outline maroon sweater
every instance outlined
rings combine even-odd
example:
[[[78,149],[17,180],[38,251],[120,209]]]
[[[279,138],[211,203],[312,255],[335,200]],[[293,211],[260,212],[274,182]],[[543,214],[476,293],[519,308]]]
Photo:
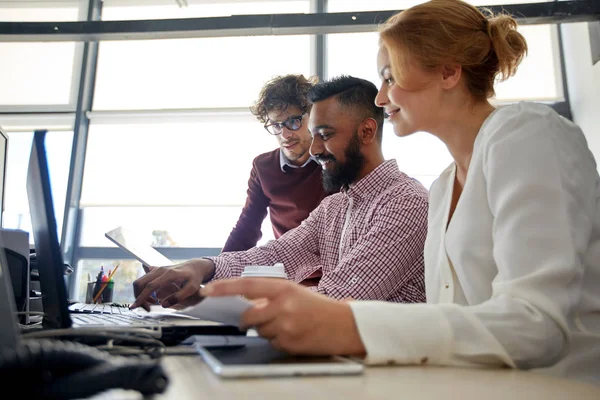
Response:
[[[317,162],[311,162],[301,168],[291,168],[284,165],[285,173],[280,168],[280,148],[260,155],[254,159],[248,185],[246,203],[236,224],[229,236],[222,251],[240,251],[255,247],[258,241],[262,237],[261,226],[268,208],[275,238],[279,237],[289,230],[298,226],[321,201],[327,194],[323,189],[321,177],[321,167]]]

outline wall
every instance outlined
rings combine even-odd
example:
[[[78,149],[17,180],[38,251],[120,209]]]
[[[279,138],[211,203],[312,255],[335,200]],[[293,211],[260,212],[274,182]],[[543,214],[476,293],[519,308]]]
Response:
[[[589,33],[587,23],[570,23],[562,25],[566,73],[568,89],[574,121],[581,127],[585,134],[589,145],[596,158],[600,172],[600,61],[592,66]]]

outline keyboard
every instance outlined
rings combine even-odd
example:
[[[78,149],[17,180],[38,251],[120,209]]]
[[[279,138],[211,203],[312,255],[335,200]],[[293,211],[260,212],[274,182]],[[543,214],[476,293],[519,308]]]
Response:
[[[129,309],[128,305],[115,303],[88,304],[84,303],[79,303],[75,302],[69,306],[69,311],[72,313],[99,314],[126,315],[130,315],[134,316],[138,314],[135,312]]]
[[[122,325],[153,325],[151,326],[161,325],[167,321],[163,318],[154,318],[150,319],[146,318],[142,315],[146,311],[136,311],[130,310],[128,304],[116,303],[109,303],[91,304],[74,302],[69,305],[70,316],[73,322],[82,325],[103,325],[107,326]]]
[[[133,325],[138,326],[143,325],[154,326],[158,324],[157,320],[149,320],[136,315],[133,312],[133,315],[111,314],[87,313],[73,313],[71,316],[72,321],[78,325],[97,326],[131,326]]]

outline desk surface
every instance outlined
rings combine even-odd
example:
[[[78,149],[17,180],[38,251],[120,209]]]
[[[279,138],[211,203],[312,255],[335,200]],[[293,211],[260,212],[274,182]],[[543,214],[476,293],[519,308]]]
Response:
[[[170,378],[169,386],[165,394],[152,398],[158,400],[175,399],[179,400],[194,399],[228,400],[254,398],[269,400],[314,399],[389,399],[393,398],[423,400],[429,399],[492,400],[529,400],[600,399],[600,387],[589,384],[552,377],[539,373],[501,369],[470,369],[435,367],[399,366],[368,367],[362,376],[275,378],[263,379],[221,379],[214,375],[198,356],[181,355],[164,357],[163,364]],[[142,399],[137,393],[113,390],[92,398],[96,400],[115,399]]]

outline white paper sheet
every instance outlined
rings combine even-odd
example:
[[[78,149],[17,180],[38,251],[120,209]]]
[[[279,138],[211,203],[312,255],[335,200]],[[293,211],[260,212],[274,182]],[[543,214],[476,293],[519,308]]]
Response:
[[[174,314],[180,314],[197,318],[239,327],[241,315],[252,305],[246,298],[238,296],[226,296],[224,297],[209,297],[204,299],[199,303],[195,305],[175,312]]]
[[[158,319],[189,319],[196,320],[197,318],[187,315],[179,313],[175,309],[165,308],[161,306],[152,306],[150,312],[147,312],[141,308],[135,309],[136,314],[145,318]]]
[[[239,327],[241,315],[245,311],[251,306],[250,302],[242,297],[238,296],[227,296],[223,297],[211,297],[205,298],[199,303],[181,310],[170,309],[159,306],[153,306],[150,312],[141,311],[137,314],[148,318],[170,318],[197,319],[211,321]]]

